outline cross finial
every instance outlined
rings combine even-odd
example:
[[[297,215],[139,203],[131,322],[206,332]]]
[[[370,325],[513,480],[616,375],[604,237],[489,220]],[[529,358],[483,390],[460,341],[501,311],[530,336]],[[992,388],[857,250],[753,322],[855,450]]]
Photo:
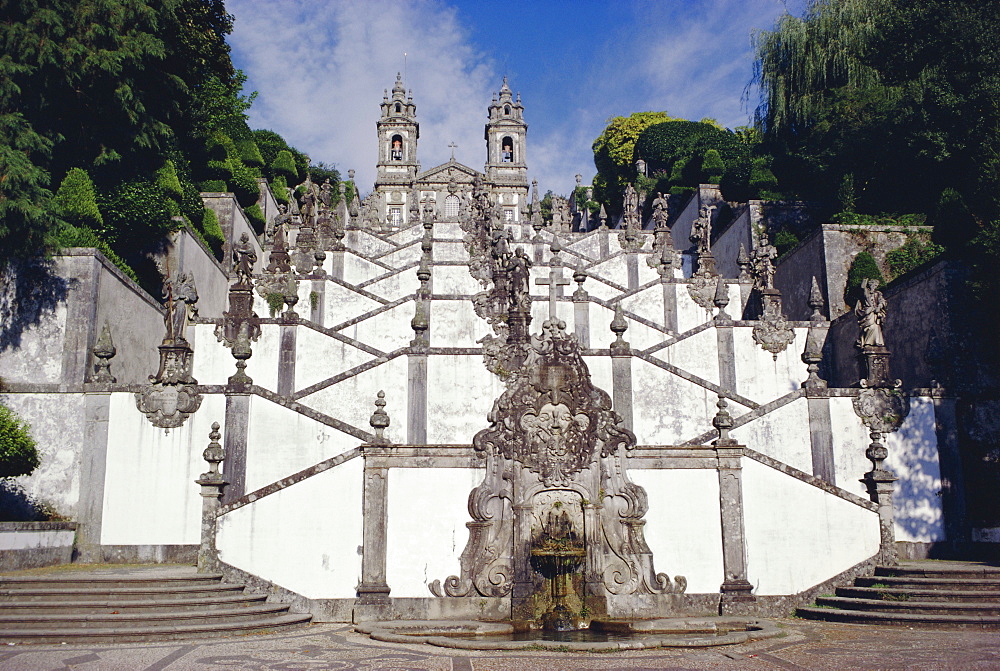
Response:
[[[448,145],[451,149],[451,160],[454,160],[454,150],[459,146],[453,141],[448,144]]]

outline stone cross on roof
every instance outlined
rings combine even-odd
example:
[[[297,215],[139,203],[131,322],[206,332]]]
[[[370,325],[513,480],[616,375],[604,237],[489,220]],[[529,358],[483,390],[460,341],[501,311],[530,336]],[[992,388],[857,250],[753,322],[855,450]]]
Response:
[[[557,300],[562,297],[562,287],[570,284],[569,278],[563,277],[563,270],[561,266],[552,266],[550,270],[547,278],[535,278],[535,284],[538,285],[548,286],[549,290],[548,302],[549,304],[549,319],[557,319]]]
[[[451,159],[454,160],[454,149],[458,147],[458,145],[453,141],[448,144],[448,145],[451,149]]]

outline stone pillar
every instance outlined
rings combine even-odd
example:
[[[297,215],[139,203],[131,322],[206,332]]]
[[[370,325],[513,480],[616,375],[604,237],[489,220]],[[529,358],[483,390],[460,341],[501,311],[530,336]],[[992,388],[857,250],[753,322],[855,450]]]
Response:
[[[294,322],[280,325],[280,331],[277,390],[278,395],[289,396],[295,392],[295,386],[296,349],[297,327]]]
[[[877,504],[880,524],[880,548],[878,559],[880,564],[890,566],[898,564],[898,556],[895,545],[893,495],[895,482],[897,478],[893,472],[885,468],[883,463],[889,454],[882,442],[883,434],[873,430],[870,435],[872,442],[866,451],[866,456],[872,461],[873,467],[861,480],[865,485],[873,502]]]
[[[363,491],[363,548],[361,581],[357,588],[357,605],[370,606],[388,606],[391,602],[389,597],[390,589],[386,582],[386,537],[387,515],[387,486],[388,468],[369,466],[369,456],[365,455]]]
[[[312,281],[312,287],[310,297],[310,320],[315,323],[323,326],[325,317],[325,297],[326,281],[321,279]],[[311,296],[316,295],[315,301]]]
[[[343,249],[332,251],[331,263],[332,261],[330,277],[340,280],[343,280],[344,276],[344,257],[345,253]]]
[[[719,438],[713,443],[717,454],[724,576],[724,581],[721,586],[720,615],[737,615],[752,614],[756,600],[752,593],[753,587],[747,579],[746,547],[744,522],[741,460],[744,448],[728,436],[734,422],[727,410],[727,402],[720,396],[718,404],[719,411],[713,420],[713,424],[719,433]]]
[[[219,564],[216,540],[218,511],[223,489],[227,483],[218,469],[218,464],[225,459],[225,452],[218,440],[220,436],[218,423],[214,421],[209,436],[211,441],[202,456],[209,464],[209,471],[203,474],[195,483],[201,485],[202,507],[201,535],[197,563],[198,573],[213,573],[219,571]]]
[[[224,443],[226,458],[224,464],[223,474],[229,485],[223,495],[222,504],[231,503],[245,494],[247,444],[249,421],[250,396],[248,392],[234,392],[226,390],[225,434]]]
[[[620,302],[616,306],[615,317],[611,325],[611,329],[616,335],[616,340],[611,344],[610,349],[612,360],[613,408],[622,418],[623,423],[626,428],[633,431],[633,403],[631,365],[631,353],[629,343],[623,340],[622,336],[629,326],[624,318]]]
[[[639,277],[638,254],[633,252],[626,253],[627,281],[628,281],[627,288],[630,292],[639,288]]]
[[[589,326],[589,299],[585,294],[582,298],[574,294],[574,331],[582,349],[590,349]]]
[[[752,594],[753,586],[747,581],[747,573],[741,468],[742,446],[733,445],[729,446],[717,446],[723,555],[724,581],[721,586],[720,615],[748,614],[752,609],[752,605],[756,599]]]
[[[415,352],[408,355],[408,365],[407,424],[406,439],[409,444],[427,444],[427,387],[428,357],[425,350],[421,352]]]
[[[827,391],[823,389],[810,389],[806,389],[812,459],[812,474],[832,485],[836,485],[836,472],[832,432],[832,423],[830,409],[830,402]]]
[[[600,260],[604,260],[608,258],[610,254],[609,235],[609,230],[604,221],[603,220],[598,235]]]
[[[109,424],[110,393],[106,391],[88,391],[84,395],[85,409],[84,442],[85,448],[81,456],[80,475],[80,496],[77,515],[77,550],[80,562],[95,563],[103,561],[101,546],[103,507],[105,489]]]
[[[664,326],[673,333],[677,333],[679,329],[677,310],[676,285],[668,275],[661,275],[661,281],[663,300],[663,310]]]
[[[729,303],[728,286],[721,277],[717,280],[716,293],[713,302],[718,311],[714,319],[717,336],[717,351],[720,380],[720,386],[735,393],[737,389],[737,383],[733,326],[732,320],[725,310]]]

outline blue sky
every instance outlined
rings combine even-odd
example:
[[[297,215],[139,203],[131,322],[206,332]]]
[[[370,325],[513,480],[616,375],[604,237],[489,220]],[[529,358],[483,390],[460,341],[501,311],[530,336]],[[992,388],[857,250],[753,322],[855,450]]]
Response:
[[[421,132],[417,156],[425,170],[449,159],[449,142],[457,142],[456,159],[481,171],[486,156],[483,134],[487,105],[505,73],[513,90],[521,93],[529,126],[527,157],[530,178],[538,178],[540,189],[568,194],[578,172],[587,183],[594,175],[591,145],[611,117],[652,110],[692,119],[711,117],[730,128],[747,123],[757,96],[751,91],[748,105],[746,87],[752,75],[751,31],[769,29],[783,12],[802,15],[807,0],[654,0],[608,3],[602,2],[383,0],[228,0],[227,9],[237,18],[231,40],[234,63],[248,75],[247,89],[260,92],[249,114],[251,127],[272,129],[316,161],[335,163],[342,173],[353,167],[361,192],[371,190],[376,156],[375,125],[384,88],[390,87],[405,61],[405,83],[413,92]]]

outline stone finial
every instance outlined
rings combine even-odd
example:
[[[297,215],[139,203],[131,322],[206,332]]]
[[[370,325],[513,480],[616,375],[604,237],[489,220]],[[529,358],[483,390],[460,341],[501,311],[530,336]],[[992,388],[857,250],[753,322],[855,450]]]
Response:
[[[817,280],[813,275],[808,305],[813,311],[809,320],[815,322],[820,321],[824,321],[822,311],[825,306],[825,302]]]
[[[375,430],[375,437],[374,444],[385,444],[389,441],[384,437],[384,431],[390,424],[390,418],[384,409],[386,405],[384,390],[380,390],[375,401],[376,408],[371,417],[369,422],[371,427]]]
[[[110,373],[110,359],[114,357],[117,351],[112,339],[109,323],[105,321],[102,331],[92,350],[96,360],[94,364],[94,373],[91,377],[90,381],[95,383],[112,384],[116,382],[116,378]]]
[[[355,173],[356,174],[354,169],[349,169],[348,172],[348,176],[349,180],[353,181],[355,177]]]
[[[718,432],[718,438],[713,444],[717,446],[728,446],[735,445],[738,443],[734,439],[730,438],[729,432],[733,427],[734,423],[733,419],[728,410],[728,404],[723,396],[719,395],[717,405],[718,410],[712,421],[713,426]]]
[[[736,262],[740,270],[738,280],[742,283],[751,282],[753,278],[750,270],[751,262],[745,247],[741,242]]]
[[[557,235],[553,234],[552,241],[550,245],[550,251],[552,255],[550,262],[550,266],[562,266],[562,261],[560,255],[562,248],[561,244]]]
[[[202,474],[198,484],[222,484],[225,482],[223,477],[219,470],[219,464],[224,460],[226,455],[225,450],[220,443],[221,434],[219,431],[221,425],[217,422],[212,422],[211,429],[209,436],[210,441],[203,453],[203,457],[209,465],[209,471]]]
[[[721,276],[718,279],[715,294],[713,300],[714,305],[719,311],[715,318],[718,321],[728,321],[730,318],[725,309],[730,302],[728,290],[728,286]]]
[[[612,343],[610,347],[612,354],[629,352],[630,348],[629,343],[623,340],[623,334],[628,330],[628,323],[624,316],[622,307],[620,302],[615,305],[615,315],[610,325],[610,329],[616,336],[616,340]]]
[[[426,312],[424,308],[424,301],[418,298],[415,302],[416,304],[414,316],[411,321],[411,327],[415,334],[414,340],[410,342],[413,348],[422,348],[427,346],[427,332],[429,328],[429,323]]]
[[[822,360],[822,349],[825,338],[826,328],[813,323],[808,332],[805,347],[800,359],[807,365],[808,378],[802,383],[802,387],[808,389],[827,389],[827,382],[819,377],[820,364]]]
[[[581,261],[577,266],[573,274],[573,280],[577,282],[578,286],[573,295],[574,300],[586,300],[588,293],[584,290],[583,285],[587,277]]]
[[[601,228],[607,228],[608,215],[604,204],[602,202],[600,209],[598,217],[600,221]]]
[[[577,186],[580,186],[582,183],[582,174],[576,174],[575,177],[575,181]]]

